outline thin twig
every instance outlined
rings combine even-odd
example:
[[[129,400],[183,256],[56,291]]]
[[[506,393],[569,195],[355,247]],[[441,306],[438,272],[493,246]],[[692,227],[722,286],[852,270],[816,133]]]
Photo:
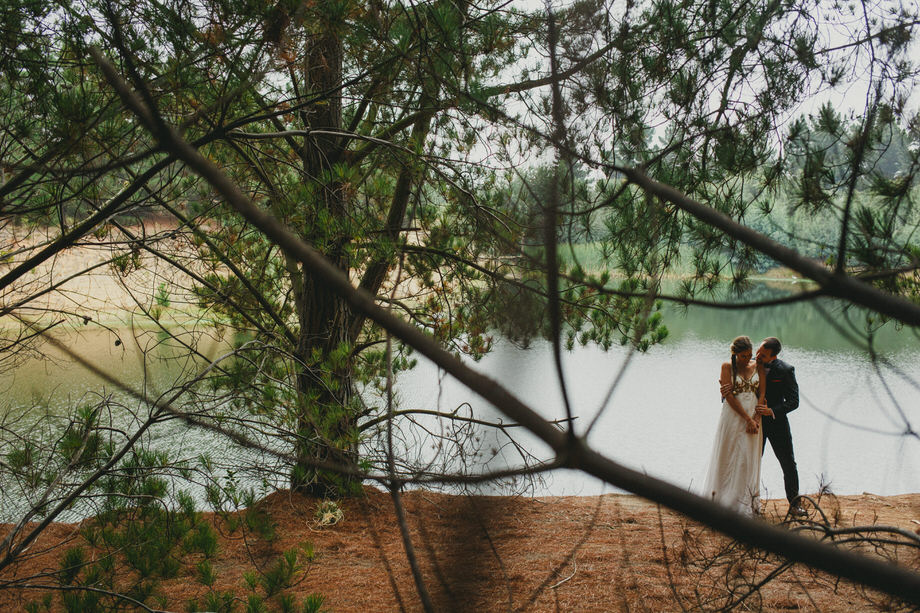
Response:
[[[549,589],[555,589],[557,588],[571,579],[577,574],[577,558],[573,556],[572,560],[573,566],[573,570],[571,574],[562,580],[557,583],[553,585],[549,586]]]

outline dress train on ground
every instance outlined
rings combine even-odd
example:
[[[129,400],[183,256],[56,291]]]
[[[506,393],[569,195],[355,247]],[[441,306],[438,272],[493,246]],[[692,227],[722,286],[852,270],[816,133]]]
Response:
[[[723,403],[704,489],[704,495],[722,505],[748,515],[760,513],[759,487],[762,450],[762,428],[755,434],[747,433],[745,420],[735,412],[726,399]],[[757,399],[756,391],[759,384],[759,374],[755,372],[750,380],[737,375],[735,379],[735,397],[748,415],[754,418]]]

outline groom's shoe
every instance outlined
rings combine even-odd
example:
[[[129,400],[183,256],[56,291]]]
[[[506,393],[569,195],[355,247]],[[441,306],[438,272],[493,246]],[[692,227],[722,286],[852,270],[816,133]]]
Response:
[[[807,511],[802,507],[797,504],[789,506],[788,514],[794,517],[802,518],[803,517],[807,517]]]

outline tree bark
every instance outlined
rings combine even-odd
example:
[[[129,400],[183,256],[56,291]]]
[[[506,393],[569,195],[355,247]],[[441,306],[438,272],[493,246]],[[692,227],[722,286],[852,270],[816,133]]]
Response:
[[[347,340],[348,306],[340,295],[333,291],[306,267],[298,273],[302,293],[298,302],[298,341],[295,350],[298,373],[296,377],[298,438],[295,447],[296,464],[292,472],[291,484],[294,488],[321,496],[345,492],[350,484],[343,477],[313,468],[318,464],[331,463],[353,465],[357,460],[357,414],[351,407],[352,381],[349,365],[334,357],[337,351]],[[309,202],[303,203],[306,221],[301,231],[302,238],[315,243],[329,260],[347,275],[350,265],[346,252],[349,201],[339,181],[334,179],[333,166],[341,157],[341,138],[327,134],[306,137],[302,150],[304,184],[315,187]],[[303,71],[304,91],[313,96],[323,96],[324,103],[312,105],[304,117],[308,129],[326,128],[330,132],[342,129],[342,105],[341,94],[343,46],[336,27],[327,27],[320,33],[308,38]]]

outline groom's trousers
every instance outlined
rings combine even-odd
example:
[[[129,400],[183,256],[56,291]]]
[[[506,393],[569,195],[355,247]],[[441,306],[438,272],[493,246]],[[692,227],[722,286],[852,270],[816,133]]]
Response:
[[[799,482],[793,449],[791,433],[788,418],[783,415],[775,418],[763,417],[762,422],[763,433],[762,454],[768,439],[776,457],[780,464],[783,474],[786,497],[790,504],[794,504],[799,494]]]

